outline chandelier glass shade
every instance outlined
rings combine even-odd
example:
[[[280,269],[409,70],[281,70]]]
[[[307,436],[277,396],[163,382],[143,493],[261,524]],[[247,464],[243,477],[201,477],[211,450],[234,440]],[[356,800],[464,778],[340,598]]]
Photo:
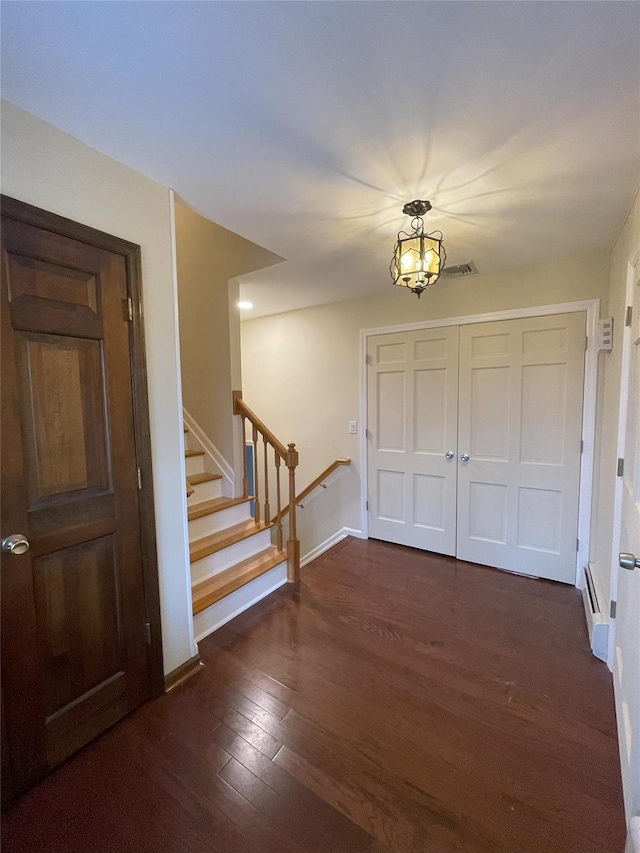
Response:
[[[424,290],[438,280],[445,263],[446,255],[442,241],[443,237],[441,230],[425,234],[423,216],[431,207],[430,202],[417,200],[404,205],[403,213],[412,216],[411,232],[399,231],[390,268],[390,273],[394,284],[408,288],[419,297]]]

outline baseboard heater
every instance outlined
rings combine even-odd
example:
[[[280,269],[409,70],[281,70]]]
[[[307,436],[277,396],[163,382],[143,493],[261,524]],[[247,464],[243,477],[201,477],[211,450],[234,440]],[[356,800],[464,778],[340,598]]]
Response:
[[[584,569],[584,582],[582,593],[591,648],[594,655],[603,661],[607,661],[608,639],[608,614],[602,612],[596,587],[590,565],[586,565]]]

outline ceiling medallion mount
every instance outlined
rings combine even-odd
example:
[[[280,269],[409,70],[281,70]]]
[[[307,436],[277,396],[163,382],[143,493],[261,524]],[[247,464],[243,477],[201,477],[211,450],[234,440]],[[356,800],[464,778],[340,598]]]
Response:
[[[430,202],[426,200],[414,200],[414,201],[406,203],[403,208],[403,213],[413,217],[422,216],[433,208]]]
[[[423,215],[433,208],[428,200],[415,200],[404,204],[403,213],[412,217],[411,232],[399,231],[390,268],[390,273],[395,285],[406,287],[420,298],[423,291],[438,280],[446,260],[446,253],[442,242],[443,236],[441,231],[424,233]]]

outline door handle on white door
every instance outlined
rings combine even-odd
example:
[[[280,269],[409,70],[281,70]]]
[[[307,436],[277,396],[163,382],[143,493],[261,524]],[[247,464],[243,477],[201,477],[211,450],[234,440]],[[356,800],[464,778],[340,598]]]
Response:
[[[619,554],[619,563],[620,567],[631,571],[635,568],[640,568],[640,559],[636,559],[634,554],[623,552]]]
[[[445,455],[447,459],[451,459],[454,458],[455,455],[454,451],[450,450],[448,450]]]
[[[464,453],[460,456],[460,460],[463,462],[468,462],[470,458],[470,457],[468,453]]]

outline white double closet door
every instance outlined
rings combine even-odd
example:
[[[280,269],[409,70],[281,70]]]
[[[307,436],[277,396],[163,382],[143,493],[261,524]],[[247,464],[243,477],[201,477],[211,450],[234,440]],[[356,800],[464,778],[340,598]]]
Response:
[[[585,344],[585,314],[581,312],[379,335],[368,337],[368,476],[369,536],[448,555],[468,561],[570,583],[575,581]]]

